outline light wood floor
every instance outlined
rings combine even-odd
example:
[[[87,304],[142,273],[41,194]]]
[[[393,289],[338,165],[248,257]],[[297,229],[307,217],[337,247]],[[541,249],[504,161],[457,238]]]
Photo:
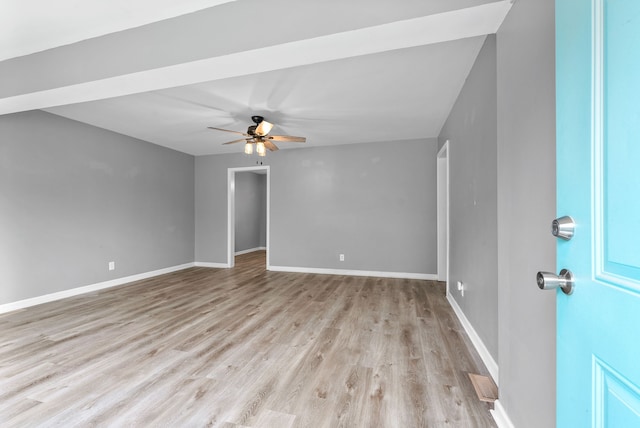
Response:
[[[441,282],[270,272],[264,271],[264,251],[238,257],[234,269],[192,268],[127,285],[0,315],[0,427],[64,426],[287,427],[494,427],[487,404],[478,401],[466,372],[487,373],[447,303]]]

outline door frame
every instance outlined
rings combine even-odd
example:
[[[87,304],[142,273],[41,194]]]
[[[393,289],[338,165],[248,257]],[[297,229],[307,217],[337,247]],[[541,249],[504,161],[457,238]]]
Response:
[[[266,171],[266,270],[270,269],[269,249],[270,237],[270,165],[259,165],[261,166],[241,167],[228,168],[228,187],[227,192],[228,198],[227,245],[227,266],[231,269],[235,264],[235,180],[237,172],[254,171]]]
[[[449,244],[450,240],[449,225],[450,200],[449,173],[450,169],[449,154],[449,140],[446,140],[437,155],[437,259],[437,280],[446,282],[446,293],[449,294]]]

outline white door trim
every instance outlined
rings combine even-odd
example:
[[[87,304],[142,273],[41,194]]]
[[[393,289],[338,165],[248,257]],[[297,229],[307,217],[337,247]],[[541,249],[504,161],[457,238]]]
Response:
[[[270,240],[270,166],[264,166],[240,167],[228,168],[228,206],[227,253],[227,266],[230,268],[234,266],[235,252],[235,176],[236,172],[253,171],[266,171],[267,180],[266,185],[266,269],[269,270],[270,266],[269,250]]]
[[[449,239],[450,235],[449,226],[449,174],[450,170],[449,165],[449,140],[447,140],[437,154],[437,199],[438,203],[437,214],[438,260],[438,280],[447,282],[446,290],[449,294],[449,286],[448,282],[449,274]]]

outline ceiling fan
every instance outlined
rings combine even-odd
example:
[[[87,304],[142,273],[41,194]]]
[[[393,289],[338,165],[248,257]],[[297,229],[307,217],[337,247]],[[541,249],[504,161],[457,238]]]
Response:
[[[256,153],[260,156],[266,156],[266,149],[273,151],[279,150],[277,146],[273,143],[274,141],[283,142],[306,142],[306,137],[275,135],[269,135],[269,133],[274,126],[274,124],[268,122],[261,116],[254,115],[251,118],[255,124],[248,127],[246,133],[242,132],[213,127],[207,127],[210,129],[234,133],[242,135],[246,138],[234,140],[222,144],[227,145],[245,141],[245,153],[252,154],[255,148]]]

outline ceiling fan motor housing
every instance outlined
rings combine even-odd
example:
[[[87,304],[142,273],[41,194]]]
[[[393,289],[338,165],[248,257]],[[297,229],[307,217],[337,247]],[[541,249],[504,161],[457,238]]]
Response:
[[[264,121],[264,117],[258,115],[254,115],[250,117],[255,124],[256,125],[253,125],[249,126],[247,130],[247,134],[254,136],[256,135],[256,131],[257,127],[260,123]]]

